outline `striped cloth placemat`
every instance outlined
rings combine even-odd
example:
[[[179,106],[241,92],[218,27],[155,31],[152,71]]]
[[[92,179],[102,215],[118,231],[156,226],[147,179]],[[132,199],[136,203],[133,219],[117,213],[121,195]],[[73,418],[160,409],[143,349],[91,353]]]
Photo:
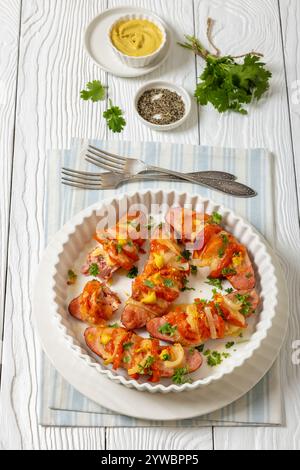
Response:
[[[264,149],[227,149],[188,145],[147,142],[142,143],[118,141],[93,141],[94,145],[121,155],[143,158],[146,162],[184,172],[210,169],[226,171],[236,174],[238,178],[258,191],[258,197],[251,199],[242,199],[234,198],[189,183],[147,182],[132,183],[118,188],[118,194],[147,188],[171,190],[176,189],[181,192],[198,193],[230,208],[251,222],[274,247],[276,239],[274,212],[274,190],[273,155]],[[256,387],[241,399],[227,407],[209,415],[189,420],[174,422],[143,421],[119,415],[101,407],[80,394],[59,375],[43,355],[41,361],[40,386],[40,412],[39,421],[42,426],[102,426],[111,427],[150,426],[183,427],[215,425],[219,426],[226,425],[282,425],[283,417],[278,361]],[[98,201],[115,195],[115,191],[80,191],[61,185],[59,176],[61,166],[92,171],[97,171],[84,161],[83,154],[87,141],[77,139],[73,141],[71,150],[53,151],[49,152],[45,209],[45,246],[66,221],[79,211]]]

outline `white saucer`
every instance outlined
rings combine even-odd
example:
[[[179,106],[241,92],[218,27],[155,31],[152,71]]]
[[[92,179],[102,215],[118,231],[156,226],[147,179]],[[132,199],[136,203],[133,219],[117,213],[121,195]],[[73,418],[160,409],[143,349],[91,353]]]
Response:
[[[140,7],[117,7],[106,10],[98,16],[94,18],[87,28],[85,33],[84,40],[85,49],[93,61],[103,70],[117,76],[125,78],[135,78],[152,72],[165,62],[169,55],[173,44],[172,36],[168,27],[162,19],[148,10]],[[148,14],[158,19],[166,29],[167,33],[167,42],[165,47],[155,61],[148,66],[143,68],[132,68],[121,62],[112,49],[108,40],[108,28],[120,17],[131,13],[137,13]]]

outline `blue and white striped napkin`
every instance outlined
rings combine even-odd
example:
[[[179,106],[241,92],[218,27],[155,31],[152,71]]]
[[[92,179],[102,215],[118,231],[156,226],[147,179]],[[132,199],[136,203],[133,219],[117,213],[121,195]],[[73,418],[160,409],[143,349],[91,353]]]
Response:
[[[230,197],[189,183],[151,182],[132,183],[117,189],[121,193],[148,188],[169,190],[176,189],[182,192],[198,193],[230,208],[250,221],[265,237],[273,246],[276,240],[274,210],[274,194],[273,155],[263,149],[237,150],[162,143],[142,143],[118,141],[93,141],[94,145],[120,154],[144,159],[146,162],[186,172],[210,169],[226,171],[236,174],[240,180],[257,190],[258,197],[246,200]],[[184,421],[163,423],[143,421],[119,415],[101,407],[80,394],[59,375],[43,355],[42,361],[40,385],[40,424],[47,426],[89,426],[121,427],[152,426],[183,427],[215,425],[281,425],[283,419],[278,362],[254,389],[241,399],[226,408],[206,416]],[[50,240],[52,235],[61,228],[64,223],[79,211],[98,201],[114,195],[116,191],[80,191],[61,185],[59,175],[61,166],[95,171],[95,167],[89,166],[84,160],[82,152],[88,141],[74,140],[71,150],[50,152],[48,162],[48,178],[45,209],[45,246]]]

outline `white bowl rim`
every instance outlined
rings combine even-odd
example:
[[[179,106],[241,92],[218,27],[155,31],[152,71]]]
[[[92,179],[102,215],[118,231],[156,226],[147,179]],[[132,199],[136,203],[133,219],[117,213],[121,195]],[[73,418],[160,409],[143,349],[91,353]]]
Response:
[[[144,13],[129,13],[118,18],[120,19],[114,21],[108,29],[108,39],[111,46],[118,54],[126,58],[141,62],[142,60],[149,59],[151,60],[152,58],[157,57],[166,45],[167,41],[167,33],[168,35],[167,29],[164,25],[161,19],[157,15],[150,13]],[[138,18],[140,17],[148,17],[150,21],[154,23],[158,27],[162,34],[163,38],[162,43],[159,48],[150,54],[142,56],[132,56],[124,53],[119,50],[113,43],[111,38],[111,34],[114,27],[116,25],[123,20],[130,19]]]
[[[145,83],[139,87],[134,96],[134,108],[137,115],[142,122],[144,124],[154,129],[161,130],[171,130],[182,125],[187,119],[191,113],[192,103],[191,97],[189,93],[183,86],[175,84],[171,81],[156,79],[157,80],[152,80]],[[165,87],[174,91],[178,93],[184,99],[186,107],[185,113],[183,117],[179,120],[169,124],[158,124],[152,123],[143,118],[139,113],[137,107],[138,101],[142,94],[146,91],[152,87],[156,87],[154,86],[158,83],[160,88]]]
[[[269,276],[272,277],[273,287],[273,302],[267,308],[269,315],[267,320],[258,322],[257,326],[264,324],[264,328],[257,329],[251,337],[251,341],[245,345],[240,357],[226,362],[227,367],[211,376],[180,385],[172,384],[167,386],[160,383],[153,385],[148,382],[144,383],[140,383],[135,380],[119,375],[115,374],[109,369],[104,367],[87,353],[81,346],[74,337],[69,334],[56,302],[56,293],[55,291],[57,268],[59,264],[59,259],[70,236],[76,232],[78,226],[83,224],[85,219],[90,218],[95,211],[98,211],[101,206],[106,205],[114,201],[119,201],[125,198],[132,198],[136,195],[145,196],[150,193],[154,197],[165,192],[161,190],[153,191],[149,190],[130,192],[102,200],[83,210],[73,217],[61,230],[65,235],[64,240],[60,242],[57,250],[56,261],[53,266],[52,273],[52,283],[51,287],[52,297],[52,303],[54,307],[55,314],[54,315],[59,328],[68,344],[78,356],[90,366],[96,368],[98,372],[105,375],[110,379],[127,387],[152,393],[160,392],[158,393],[182,392],[196,389],[210,384],[219,380],[225,376],[231,374],[236,368],[240,367],[253,356],[254,352],[258,350],[261,344],[265,339],[271,327],[278,303],[278,284],[273,263],[262,236],[258,233],[256,229],[243,218],[230,209],[209,199],[196,194],[182,193],[175,190],[168,191],[168,194],[173,194],[178,197],[186,196],[197,197],[199,202],[203,204],[209,203],[212,205],[217,206],[220,213],[237,219],[248,230],[252,231],[252,236],[263,252],[269,265]]]

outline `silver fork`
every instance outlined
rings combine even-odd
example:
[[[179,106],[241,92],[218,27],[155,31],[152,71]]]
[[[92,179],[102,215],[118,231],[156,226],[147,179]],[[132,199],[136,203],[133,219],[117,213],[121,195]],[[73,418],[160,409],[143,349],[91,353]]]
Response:
[[[122,175],[127,178],[130,176],[135,176],[144,172],[156,172],[162,175],[171,175],[183,180],[188,181],[194,184],[198,184],[208,188],[212,188],[227,194],[238,197],[245,197],[247,198],[256,196],[257,194],[252,188],[232,180],[222,179],[215,179],[212,185],[212,179],[204,178],[200,180],[188,174],[181,173],[171,170],[149,165],[142,161],[137,159],[127,158],[105,151],[98,149],[90,144],[87,149],[86,160],[101,167],[107,171]]]
[[[62,183],[66,185],[81,189],[101,190],[108,189],[115,189],[125,182],[148,181],[178,181],[185,181],[171,175],[149,174],[140,174],[132,176],[124,175],[113,173],[93,173],[74,170],[66,168],[62,168]],[[226,190],[220,189],[220,180],[209,178],[198,177],[197,181],[202,182],[210,188],[225,192],[227,194]],[[192,175],[196,175],[199,173],[192,173]]]

